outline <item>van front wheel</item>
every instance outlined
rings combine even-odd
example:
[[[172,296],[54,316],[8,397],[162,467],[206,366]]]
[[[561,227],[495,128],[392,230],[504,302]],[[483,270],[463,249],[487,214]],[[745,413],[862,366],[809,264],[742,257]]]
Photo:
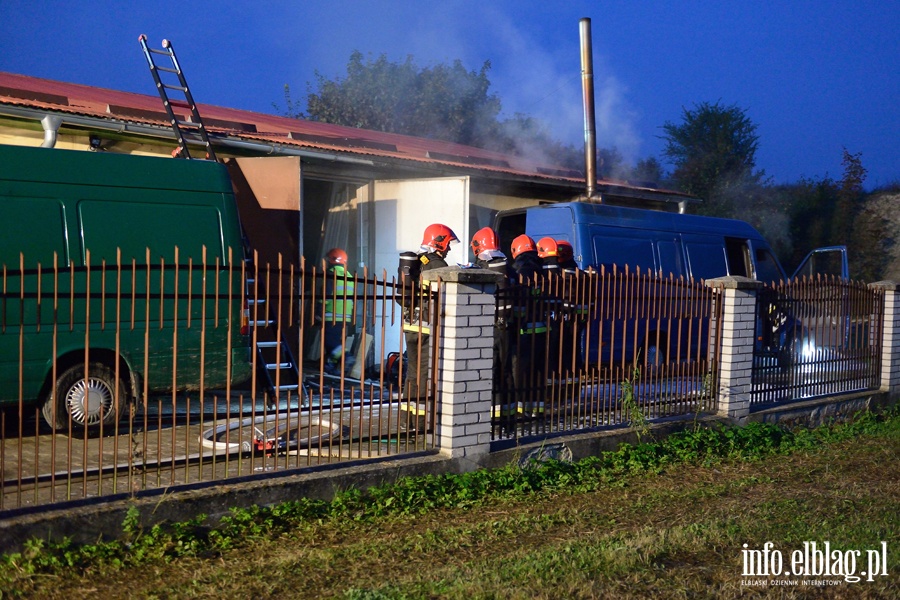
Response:
[[[68,431],[71,416],[72,434],[95,434],[103,427],[112,426],[117,420],[118,412],[116,403],[123,400],[124,388],[111,369],[103,363],[90,363],[86,377],[83,365],[73,366],[64,372],[57,380],[54,393],[49,394],[43,405],[42,414],[47,423],[57,431]]]

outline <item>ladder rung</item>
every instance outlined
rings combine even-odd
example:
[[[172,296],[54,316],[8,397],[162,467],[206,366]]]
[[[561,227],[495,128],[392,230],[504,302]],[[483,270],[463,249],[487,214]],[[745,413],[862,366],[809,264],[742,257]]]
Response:
[[[274,320],[267,320],[265,321],[251,321],[250,320],[249,325],[254,326],[268,326],[274,324]]]
[[[181,73],[180,72],[179,70],[172,68],[164,67],[160,66],[156,66],[156,70],[177,74]]]
[[[202,128],[202,124],[197,123],[189,121],[176,120],[176,124],[182,127],[200,129]]]
[[[285,385],[277,386],[276,390],[279,391],[294,391],[298,389],[299,388],[299,384],[293,384],[291,385]]]
[[[258,342],[257,343],[257,347],[260,348],[272,348],[277,347],[279,346],[279,342],[273,341],[260,341]]]
[[[182,91],[183,92],[187,92],[189,88],[182,86],[177,86],[163,83],[162,86],[163,88]]]
[[[263,305],[266,303],[265,299],[260,299],[248,298],[248,306]]]
[[[167,50],[163,50],[151,48],[148,45],[147,50],[150,52],[156,54],[167,55],[171,55],[171,53]]]
[[[266,366],[267,369],[272,370],[288,369],[293,366],[291,362],[284,362],[280,363],[267,363]]]

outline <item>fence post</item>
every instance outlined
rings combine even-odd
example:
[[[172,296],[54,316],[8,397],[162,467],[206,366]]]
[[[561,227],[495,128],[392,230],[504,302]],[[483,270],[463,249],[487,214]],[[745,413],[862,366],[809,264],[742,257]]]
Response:
[[[729,276],[707,280],[705,284],[719,292],[717,301],[722,302],[721,320],[721,346],[718,350],[719,372],[718,414],[738,423],[742,422],[749,415],[752,380],[753,354],[756,335],[756,299],[758,290],[764,285],[760,282],[739,276]]]
[[[440,336],[440,355],[438,368],[437,409],[439,415],[438,446],[441,453],[452,458],[472,457],[488,452],[490,443],[493,378],[493,337],[496,287],[501,276],[486,270],[448,267],[432,271],[428,275],[441,279],[444,286]]]
[[[887,391],[891,401],[895,401],[900,393],[900,298],[897,293],[900,289],[900,283],[892,281],[882,281],[869,284],[869,287],[883,290],[884,298],[884,315],[882,345],[881,389]]]

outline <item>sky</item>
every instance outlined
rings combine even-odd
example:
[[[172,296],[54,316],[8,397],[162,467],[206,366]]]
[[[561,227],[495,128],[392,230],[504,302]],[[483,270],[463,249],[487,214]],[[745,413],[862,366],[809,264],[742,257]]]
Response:
[[[842,176],[842,149],[859,156],[867,172],[866,189],[900,182],[900,3],[896,0],[676,1],[626,0],[231,0],[180,2],[109,0],[0,0],[0,71],[152,95],[156,92],[137,38],[146,33],[151,47],[160,48],[163,39],[171,40],[196,102],[283,115],[285,85],[290,86],[292,99],[303,104],[317,72],[329,79],[342,78],[354,49],[374,58],[383,54],[396,63],[411,55],[420,67],[460,60],[471,71],[490,61],[491,91],[500,97],[505,118],[520,112],[543,120],[559,140],[582,147],[584,138],[579,39],[579,19],[591,18],[598,146],[615,148],[630,162],[653,156],[663,162],[662,124],[680,123],[684,111],[704,102],[740,107],[756,126],[760,141],[755,160],[775,184]]]

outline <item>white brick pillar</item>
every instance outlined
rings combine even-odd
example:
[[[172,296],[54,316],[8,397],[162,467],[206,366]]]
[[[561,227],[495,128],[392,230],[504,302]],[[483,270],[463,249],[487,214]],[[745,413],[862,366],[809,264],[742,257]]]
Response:
[[[442,454],[454,458],[486,454],[489,450],[491,428],[495,292],[500,276],[489,271],[478,269],[462,269],[449,267],[428,272],[431,278],[440,278],[443,283],[441,328],[439,335],[440,353],[438,366],[437,409],[439,417],[437,444]]]
[[[869,284],[869,288],[878,288],[884,291],[884,308],[882,348],[881,385],[882,390],[887,391],[891,401],[896,401],[900,393],[900,297],[898,293],[900,286],[896,281],[882,281]]]
[[[764,284],[738,275],[707,280],[706,284],[719,292],[719,299],[722,303],[721,325],[722,339],[718,354],[719,362],[718,414],[736,422],[741,422],[749,415],[752,380],[753,353],[756,335],[756,302],[757,292]]]

